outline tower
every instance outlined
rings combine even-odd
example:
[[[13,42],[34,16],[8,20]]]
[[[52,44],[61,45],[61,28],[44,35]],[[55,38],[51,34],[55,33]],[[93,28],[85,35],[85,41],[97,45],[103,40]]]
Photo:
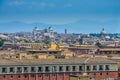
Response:
[[[65,34],[67,34],[67,29],[65,29]]]

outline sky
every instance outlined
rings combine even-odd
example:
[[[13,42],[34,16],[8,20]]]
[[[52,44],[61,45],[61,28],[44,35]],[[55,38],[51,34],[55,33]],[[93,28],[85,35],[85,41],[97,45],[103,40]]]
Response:
[[[36,25],[29,25],[32,24],[38,23],[39,25],[38,27],[41,29],[47,26],[48,25],[44,26],[40,24],[47,24],[52,25],[54,29],[59,32],[64,32],[62,31],[66,28],[70,31],[68,32],[81,33],[94,33],[100,32],[100,30],[104,27],[107,32],[111,33],[111,32],[115,33],[119,32],[120,28],[120,0],[0,0],[0,32],[12,32],[24,30],[26,31],[33,30],[31,29]],[[25,29],[24,29],[20,26],[23,24]],[[18,23],[20,24],[16,24],[16,22]],[[32,26],[34,26],[33,27],[29,27]],[[25,24],[27,25],[24,25]]]

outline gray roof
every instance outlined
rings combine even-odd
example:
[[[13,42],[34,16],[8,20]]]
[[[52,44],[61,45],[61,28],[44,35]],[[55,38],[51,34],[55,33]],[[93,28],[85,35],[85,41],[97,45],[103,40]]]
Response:
[[[63,59],[41,59],[27,60],[23,59],[25,60],[8,59],[0,59],[0,66],[5,66],[3,65],[7,66],[8,64],[8,66],[12,65],[10,66],[15,65],[20,65],[18,66],[27,65],[55,65],[62,64],[60,65],[65,64],[69,64],[67,65],[72,64],[78,64],[76,65],[81,64],[105,64],[118,63],[116,62],[105,58],[95,57],[90,58],[86,57],[81,57],[83,58],[77,58]]]

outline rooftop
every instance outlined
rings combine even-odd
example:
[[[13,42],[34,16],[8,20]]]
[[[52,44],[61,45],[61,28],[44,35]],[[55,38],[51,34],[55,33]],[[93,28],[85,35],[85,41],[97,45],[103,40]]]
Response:
[[[9,66],[14,65],[37,65],[48,64],[46,65],[53,64],[57,64],[55,65],[60,64],[85,64],[83,63],[90,64],[88,63],[92,64],[90,63],[94,64],[98,63],[96,64],[103,63],[101,64],[108,63],[117,63],[113,61],[105,58],[97,57],[88,57],[90,58],[86,57],[80,57],[82,58],[77,58],[63,59],[37,59],[31,60],[25,59],[19,60],[15,59],[17,60],[13,59],[15,60],[11,59],[0,59],[1,62],[0,63],[1,67],[3,65],[4,66],[5,65],[9,65],[7,66],[11,65]]]

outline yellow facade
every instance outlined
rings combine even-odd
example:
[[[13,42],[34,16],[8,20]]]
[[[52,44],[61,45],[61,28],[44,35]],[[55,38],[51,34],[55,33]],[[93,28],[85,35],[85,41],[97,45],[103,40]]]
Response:
[[[36,55],[38,59],[54,59],[56,57],[54,55],[44,54],[38,54],[40,55]]]
[[[64,46],[55,44],[50,44],[50,48],[47,49],[50,50],[61,50],[65,47]]]

